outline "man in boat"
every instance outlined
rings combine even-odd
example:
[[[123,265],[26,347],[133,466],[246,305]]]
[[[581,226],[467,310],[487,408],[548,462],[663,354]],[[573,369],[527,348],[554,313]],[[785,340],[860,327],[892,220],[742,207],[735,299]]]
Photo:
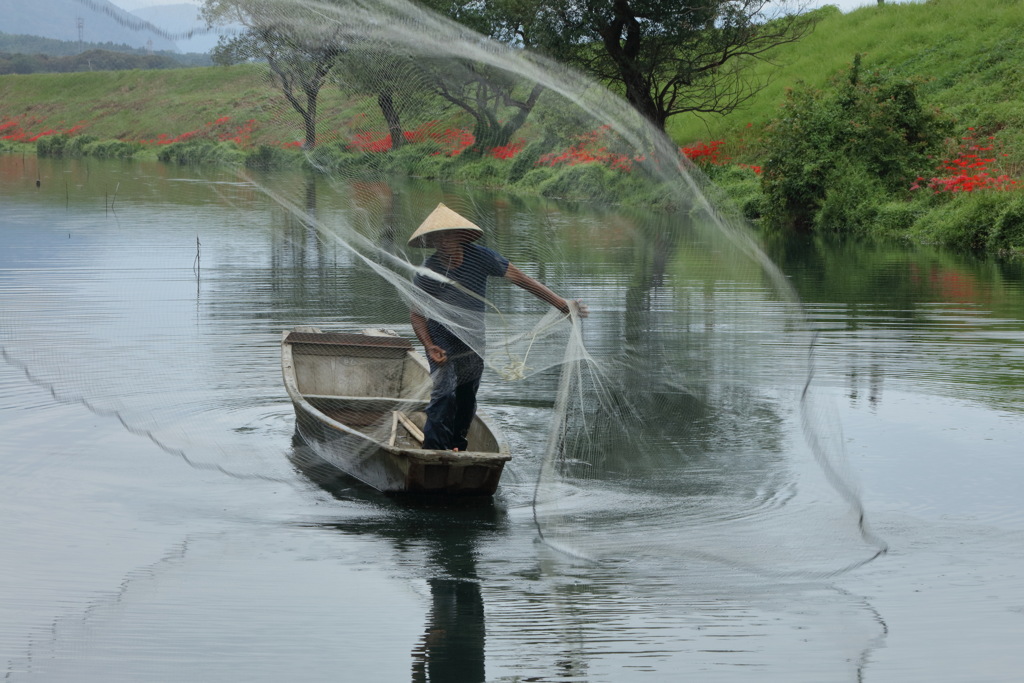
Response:
[[[580,301],[567,301],[541,283],[525,274],[496,251],[474,243],[484,234],[481,228],[441,203],[424,221],[409,239],[410,246],[436,249],[422,266],[441,277],[423,273],[415,275],[414,284],[438,301],[429,305],[433,312],[412,311],[412,329],[425,348],[434,384],[426,411],[423,447],[427,449],[450,450],[467,450],[466,436],[475,414],[476,397],[484,367],[483,359],[475,349],[483,349],[487,278],[503,277],[569,316],[573,307],[581,318],[588,315],[588,308]]]

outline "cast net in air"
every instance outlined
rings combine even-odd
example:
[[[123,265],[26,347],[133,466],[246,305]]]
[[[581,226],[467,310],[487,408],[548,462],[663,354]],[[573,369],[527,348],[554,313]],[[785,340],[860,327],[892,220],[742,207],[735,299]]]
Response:
[[[570,555],[595,560],[658,557],[674,562],[699,558],[775,572],[821,575],[856,565],[885,548],[867,528],[857,489],[845,463],[840,428],[815,390],[813,337],[794,291],[764,253],[749,226],[671,142],[617,95],[591,80],[512,41],[498,42],[409,2],[267,1],[206,3],[210,17],[240,27],[230,51],[267,77],[267,122],[293,131],[280,145],[301,144],[309,174],[287,180],[251,165],[221,197],[243,208],[253,187],[297,227],[285,239],[293,254],[309,278],[289,295],[303,300],[274,312],[274,324],[346,331],[379,326],[411,338],[410,310],[436,322],[486,360],[479,401],[513,445],[504,495],[529,505],[543,540]],[[163,377],[166,400],[143,411],[97,375],[62,373],[52,358],[42,361],[5,329],[5,356],[58,392],[114,412],[125,424],[184,456],[237,476],[259,476],[250,463],[226,453],[208,429],[196,436],[188,394],[171,369]],[[407,246],[408,235],[441,202],[483,229],[478,241],[563,298],[584,300],[591,316],[567,315],[502,277],[489,277],[486,294],[463,292],[471,310],[424,293],[423,280],[459,288],[443,271],[422,266],[430,251]],[[160,339],[127,338],[129,358],[175,349],[173,333]],[[390,412],[363,427],[382,436],[394,429]],[[88,343],[71,351],[76,369],[91,367]],[[259,153],[271,165],[281,153],[269,145]]]

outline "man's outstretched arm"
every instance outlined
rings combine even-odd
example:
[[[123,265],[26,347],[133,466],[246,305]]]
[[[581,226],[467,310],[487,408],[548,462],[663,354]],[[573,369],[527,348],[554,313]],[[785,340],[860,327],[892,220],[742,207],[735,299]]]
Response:
[[[505,274],[505,278],[542,300],[548,303],[566,315],[570,315],[570,303],[537,280],[528,276],[510,262]],[[583,302],[575,301],[580,317],[588,317],[589,311]]]

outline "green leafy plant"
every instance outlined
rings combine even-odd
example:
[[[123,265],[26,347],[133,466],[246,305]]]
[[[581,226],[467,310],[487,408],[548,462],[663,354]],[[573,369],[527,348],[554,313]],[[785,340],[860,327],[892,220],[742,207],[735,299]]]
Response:
[[[919,101],[916,81],[876,72],[863,76],[858,55],[844,80],[839,78],[827,92],[804,87],[791,92],[780,114],[766,130],[767,158],[763,165],[762,185],[765,195],[765,219],[771,227],[809,231],[818,228],[838,232],[862,226],[869,209],[859,206],[884,201],[886,193],[906,192],[921,170],[931,166],[930,157],[938,152],[952,128],[951,122]],[[850,223],[841,218],[843,211],[860,217]]]

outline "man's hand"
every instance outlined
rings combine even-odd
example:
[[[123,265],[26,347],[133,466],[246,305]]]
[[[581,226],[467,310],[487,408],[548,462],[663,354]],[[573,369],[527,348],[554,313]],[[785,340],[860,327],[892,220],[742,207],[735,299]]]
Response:
[[[580,300],[568,300],[562,299],[562,305],[556,307],[565,315],[570,316],[574,308],[579,318],[585,318],[589,316],[589,308]]]
[[[444,364],[447,360],[447,355],[445,350],[439,346],[431,344],[426,346],[425,349],[430,359],[438,364]]]
[[[577,313],[578,317],[583,318],[587,318],[589,315],[589,309],[585,303],[578,299],[576,300],[572,300],[566,301],[570,308],[575,308]]]

